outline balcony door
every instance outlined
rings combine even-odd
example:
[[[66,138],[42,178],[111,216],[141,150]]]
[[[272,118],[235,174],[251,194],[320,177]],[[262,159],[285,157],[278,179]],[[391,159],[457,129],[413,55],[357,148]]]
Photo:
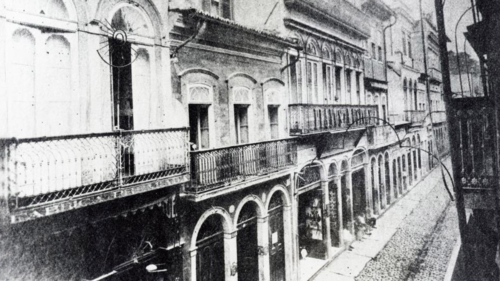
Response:
[[[189,104],[189,112],[190,134],[190,141],[193,145],[192,148],[193,150],[202,149],[208,149],[210,145],[209,140],[209,106],[207,105]]]
[[[113,39],[109,39],[110,53],[110,58],[112,66],[112,82],[114,113],[113,127],[124,130],[133,130],[134,126],[133,117],[132,79],[131,56],[131,47],[130,43]]]

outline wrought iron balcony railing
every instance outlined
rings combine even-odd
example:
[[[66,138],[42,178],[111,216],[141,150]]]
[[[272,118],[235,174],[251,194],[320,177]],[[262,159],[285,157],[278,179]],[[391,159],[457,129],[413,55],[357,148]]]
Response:
[[[425,110],[405,110],[405,113],[406,121],[416,124],[423,124],[425,118],[427,113]]]
[[[95,134],[23,139],[6,139],[0,140],[0,167],[5,176],[0,178],[9,193],[9,206],[11,211],[28,208],[105,192],[137,184],[183,174],[188,172],[188,159],[187,128],[142,131],[124,131]]]
[[[377,106],[367,105],[325,105],[303,104],[289,104],[290,124],[290,135],[299,135],[324,132],[350,129],[365,127],[369,125],[375,125],[379,122],[374,118],[369,117],[378,117]]]
[[[292,139],[285,139],[281,140],[263,142],[199,151],[191,151],[191,187],[186,190],[190,193],[198,194],[219,189],[231,183],[239,181],[247,180],[253,176],[263,175],[276,172],[294,166],[297,160],[297,147],[296,140]]]

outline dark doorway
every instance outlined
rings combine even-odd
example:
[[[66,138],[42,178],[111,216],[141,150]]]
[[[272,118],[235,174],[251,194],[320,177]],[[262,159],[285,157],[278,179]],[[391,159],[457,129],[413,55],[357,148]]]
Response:
[[[238,281],[254,281],[259,279],[258,255],[257,229],[255,207],[253,203],[248,203],[243,206],[238,219],[237,251],[238,271]]]
[[[198,247],[197,254],[197,280],[204,281],[221,281],[225,280],[224,261],[224,244],[223,237],[222,218],[217,215],[212,215],[204,222],[198,234],[197,247]]]
[[[342,199],[342,214],[343,228],[346,229],[350,230],[349,226],[350,226],[352,222],[351,217],[351,207],[350,209],[351,201],[349,189],[347,185],[346,175],[342,175],[341,178]]]
[[[109,41],[111,67],[112,71],[113,112],[113,127],[117,129],[126,130],[134,130],[133,109],[132,82],[131,51],[131,47],[130,43],[110,38]],[[129,176],[135,174],[135,157],[133,149],[133,140],[131,135],[126,135],[124,142],[132,144],[126,147],[127,148],[121,147],[121,153],[122,157],[121,162],[122,170],[124,174]]]
[[[131,47],[130,43],[114,39],[109,39],[110,56],[112,73],[112,86],[114,106],[114,127],[125,130],[133,130],[133,110],[132,87]]]
[[[331,245],[334,247],[340,247],[340,221],[339,212],[338,195],[337,197],[338,191],[338,187],[334,180],[329,182],[329,189],[328,187],[329,193],[330,215],[330,227]]]
[[[366,201],[365,178],[365,174],[363,169],[361,169],[352,173],[352,180],[353,188],[352,186],[353,198],[353,213],[354,217],[360,216],[364,217],[366,210]]]
[[[300,194],[298,202],[298,221],[299,243],[299,252],[303,259],[302,253],[304,248],[307,253],[307,257],[310,257],[318,259],[326,259],[326,250],[324,242],[323,223],[323,193],[321,188],[318,187],[314,189],[301,194]]]
[[[283,215],[283,204],[281,196],[278,194],[274,194],[270,202],[268,214],[269,214],[269,243],[270,265],[270,281],[285,281],[285,269],[284,236],[284,231],[283,224],[284,220]]]

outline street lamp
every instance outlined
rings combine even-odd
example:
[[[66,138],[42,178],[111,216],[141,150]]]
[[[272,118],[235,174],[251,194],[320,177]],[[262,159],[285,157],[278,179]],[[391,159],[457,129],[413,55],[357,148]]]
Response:
[[[148,271],[150,273],[156,273],[165,272],[168,270],[165,268],[165,264],[151,264],[147,266],[146,267],[146,271]]]

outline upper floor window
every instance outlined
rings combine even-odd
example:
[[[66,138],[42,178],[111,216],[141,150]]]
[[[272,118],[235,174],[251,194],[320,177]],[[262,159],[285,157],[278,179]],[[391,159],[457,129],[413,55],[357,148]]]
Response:
[[[406,32],[404,31],[402,31],[402,43],[403,53],[406,57],[407,53],[407,49]]]
[[[372,52],[372,58],[375,59],[377,58],[376,47],[375,43],[373,43],[371,44]]]
[[[380,45],[378,48],[378,59],[379,61],[383,61],[382,49]]]
[[[232,19],[231,12],[231,0],[203,0],[203,10],[213,15],[228,19]]]
[[[279,137],[279,113],[278,115],[279,106],[273,105],[268,106],[269,121],[271,133],[271,139],[278,139]]]
[[[408,45],[408,55],[411,59],[412,57],[412,47],[411,38],[409,34],[407,39]]]

